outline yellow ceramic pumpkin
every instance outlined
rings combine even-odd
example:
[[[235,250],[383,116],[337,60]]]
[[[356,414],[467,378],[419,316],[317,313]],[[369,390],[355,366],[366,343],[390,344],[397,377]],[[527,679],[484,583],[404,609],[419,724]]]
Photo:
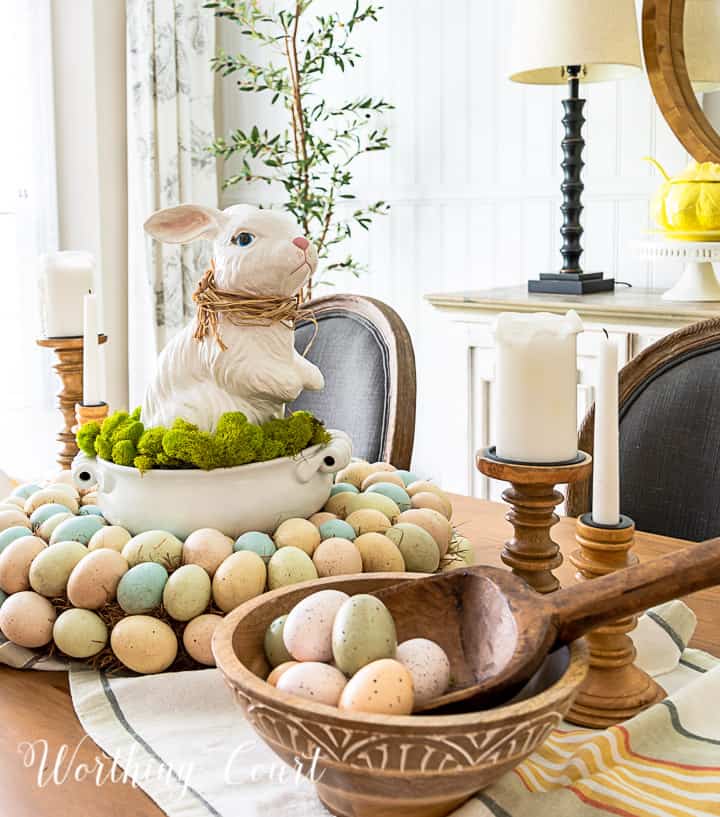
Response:
[[[665,180],[655,196],[652,205],[653,217],[669,238],[694,241],[713,240],[720,238],[720,164],[693,162],[679,175],[672,179],[655,159],[649,159],[661,172]]]

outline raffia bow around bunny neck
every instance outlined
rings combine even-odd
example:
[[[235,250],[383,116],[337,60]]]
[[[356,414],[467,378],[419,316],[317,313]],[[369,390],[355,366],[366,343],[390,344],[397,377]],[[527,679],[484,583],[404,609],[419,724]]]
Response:
[[[299,294],[289,298],[280,296],[260,296],[217,288],[215,280],[215,265],[212,261],[210,266],[200,280],[192,297],[197,306],[197,324],[194,334],[196,340],[201,341],[211,333],[219,348],[224,352],[228,348],[222,339],[219,329],[219,322],[221,314],[234,325],[257,326],[269,326],[278,321],[293,330],[301,312],[301,298]],[[318,328],[314,316],[306,313],[303,317],[309,318],[315,325],[315,332],[302,355],[306,354],[315,338]]]

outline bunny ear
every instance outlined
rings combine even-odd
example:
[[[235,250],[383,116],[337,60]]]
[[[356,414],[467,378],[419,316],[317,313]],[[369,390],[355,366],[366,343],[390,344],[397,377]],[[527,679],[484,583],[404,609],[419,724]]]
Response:
[[[144,225],[145,231],[155,239],[168,243],[184,244],[199,239],[216,239],[221,232],[224,222],[224,217],[221,211],[208,207],[186,204],[163,209],[156,212],[148,218]]]

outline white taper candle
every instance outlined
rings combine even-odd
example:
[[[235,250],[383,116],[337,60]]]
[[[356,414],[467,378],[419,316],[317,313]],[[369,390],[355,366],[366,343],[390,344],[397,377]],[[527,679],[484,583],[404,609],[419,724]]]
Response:
[[[83,405],[96,405],[103,402],[103,398],[100,380],[100,348],[98,338],[97,300],[95,294],[85,294],[83,304]]]
[[[619,503],[619,425],[618,402],[618,353],[616,345],[603,333],[601,340],[598,358],[598,370],[595,405],[594,432],[592,518],[597,525],[617,526],[620,518]]]

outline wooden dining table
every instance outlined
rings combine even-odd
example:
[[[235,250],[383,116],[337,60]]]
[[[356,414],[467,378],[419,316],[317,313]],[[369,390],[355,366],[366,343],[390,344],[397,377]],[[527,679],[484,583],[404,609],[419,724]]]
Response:
[[[142,791],[128,783],[107,781],[97,786],[91,774],[80,780],[73,779],[76,770],[95,766],[99,759],[109,765],[100,748],[86,735],[74,712],[66,673],[16,670],[0,666],[0,816],[9,817],[160,817],[163,813]],[[502,566],[499,556],[502,545],[512,530],[504,518],[507,506],[469,497],[453,496],[453,522],[459,532],[474,544],[476,563]],[[695,593],[686,600],[698,617],[698,626],[690,645],[720,656],[720,587]],[[681,540],[638,532],[634,553],[643,561],[661,556],[689,544]],[[573,519],[563,518],[553,529],[553,535],[566,557],[575,547]],[[61,777],[69,769],[69,774],[63,782],[39,785],[37,756],[46,750],[45,772],[66,754],[60,764]],[[575,582],[573,566],[566,560],[556,573],[564,586]],[[35,744],[35,762],[29,766],[28,744]],[[192,736],[188,734],[188,750],[192,752]]]

